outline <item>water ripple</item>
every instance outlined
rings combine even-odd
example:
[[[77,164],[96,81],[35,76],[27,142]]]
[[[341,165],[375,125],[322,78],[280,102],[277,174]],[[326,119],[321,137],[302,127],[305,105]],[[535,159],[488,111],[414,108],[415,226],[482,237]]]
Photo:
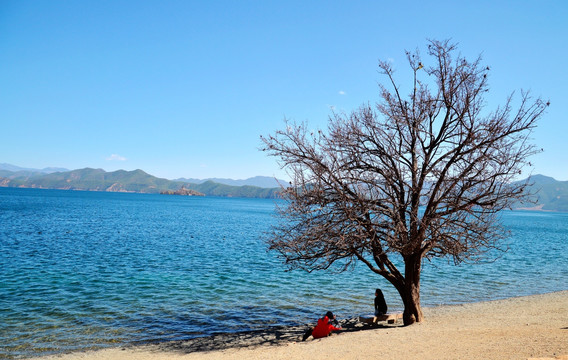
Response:
[[[371,312],[374,288],[383,288],[391,309],[400,309],[402,305],[393,288],[383,280],[362,267],[344,274],[287,272],[273,253],[267,253],[261,237],[273,221],[274,203],[270,200],[174,197],[153,195],[99,193],[0,188],[0,353],[0,357],[16,358],[152,341],[179,340],[222,332],[252,330],[274,325],[289,325],[314,321],[323,311],[332,310],[343,318]],[[444,260],[425,264],[422,285],[422,301],[424,305],[450,304],[493,299],[566,289],[568,274],[568,214],[534,213],[506,213],[503,218],[513,234],[510,244],[511,250],[496,262],[480,265],[449,266]]]

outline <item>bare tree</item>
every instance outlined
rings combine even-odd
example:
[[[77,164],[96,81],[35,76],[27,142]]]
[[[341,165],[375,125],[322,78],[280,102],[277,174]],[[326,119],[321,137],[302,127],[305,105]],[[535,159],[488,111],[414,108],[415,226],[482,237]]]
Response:
[[[538,151],[528,138],[548,104],[523,92],[514,111],[511,95],[503,105],[492,111],[484,109],[489,67],[482,66],[480,57],[471,62],[456,52],[456,45],[447,42],[430,41],[427,50],[433,65],[424,68],[418,51],[406,55],[414,76],[411,93],[405,99],[393,77],[393,68],[389,62],[380,62],[379,67],[388,80],[390,90],[380,85],[381,100],[375,107],[365,105],[349,114],[331,114],[327,131],[310,131],[307,125],[286,122],[286,128],[262,139],[265,151],[276,157],[292,178],[292,186],[283,191],[287,204],[279,210],[281,221],[274,227],[269,239],[269,248],[280,253],[290,268],[310,271],[327,269],[335,264],[345,271],[360,262],[389,281],[398,290],[404,305],[404,324],[424,321],[420,303],[420,278],[423,260],[435,257],[451,257],[456,263],[478,259],[490,249],[498,248],[507,232],[500,223],[499,212],[527,196],[523,190],[527,184],[513,181],[529,163],[527,158]],[[401,259],[405,269],[396,268],[394,259]]]

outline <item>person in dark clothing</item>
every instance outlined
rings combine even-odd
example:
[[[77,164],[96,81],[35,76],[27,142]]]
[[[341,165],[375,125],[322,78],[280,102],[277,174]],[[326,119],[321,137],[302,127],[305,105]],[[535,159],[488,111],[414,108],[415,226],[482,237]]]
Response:
[[[337,327],[331,324],[332,322],[338,325],[335,315],[330,311],[328,311],[325,316],[318,320],[317,325],[313,328],[308,329],[303,336],[302,341],[305,341],[309,336],[313,336],[315,339],[329,336],[332,331],[342,330],[340,326]]]
[[[381,290],[376,288],[375,295],[374,305],[375,309],[375,316],[381,316],[387,313],[387,305],[383,294]]]

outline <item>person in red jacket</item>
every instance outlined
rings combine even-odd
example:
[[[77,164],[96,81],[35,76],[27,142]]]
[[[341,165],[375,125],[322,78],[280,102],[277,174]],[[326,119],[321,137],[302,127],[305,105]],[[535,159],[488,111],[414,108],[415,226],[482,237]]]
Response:
[[[337,324],[334,314],[330,311],[328,311],[325,316],[319,319],[317,325],[313,329],[309,329],[303,336],[302,341],[304,341],[311,335],[316,339],[326,337],[330,335],[332,331],[341,330],[341,327],[336,327],[329,322],[333,321]]]

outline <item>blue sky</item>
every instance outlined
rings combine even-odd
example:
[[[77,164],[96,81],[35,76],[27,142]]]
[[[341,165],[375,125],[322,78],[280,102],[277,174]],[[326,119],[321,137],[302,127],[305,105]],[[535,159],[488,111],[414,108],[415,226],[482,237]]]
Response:
[[[259,151],[260,137],[283,127],[283,118],[307,122],[315,128],[324,128],[331,110],[349,111],[364,103],[378,101],[378,83],[387,80],[378,73],[378,59],[390,59],[396,65],[401,85],[407,78],[404,50],[425,49],[427,39],[453,39],[464,55],[472,58],[482,54],[485,63],[492,67],[488,104],[501,104],[509,93],[525,89],[552,102],[534,135],[534,142],[546,151],[533,158],[534,171],[568,181],[568,126],[564,106],[568,98],[567,76],[568,2],[562,1],[294,1],[27,1],[0,0],[0,162],[26,167],[102,168],[108,171],[142,169],[156,176],[168,178],[191,177],[195,178],[224,177],[239,179],[260,175],[286,178],[274,159]]]

